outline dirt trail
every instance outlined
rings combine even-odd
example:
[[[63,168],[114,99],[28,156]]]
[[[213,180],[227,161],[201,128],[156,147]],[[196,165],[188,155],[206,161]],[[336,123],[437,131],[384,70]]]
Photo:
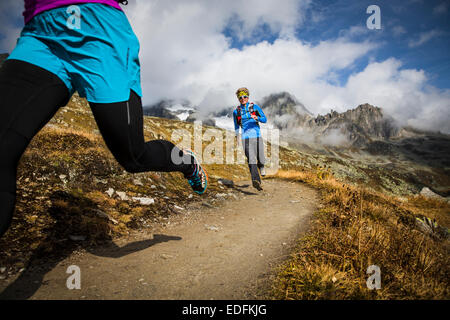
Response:
[[[210,208],[203,206],[188,210],[169,219],[166,226],[153,230],[153,234],[140,233],[118,241],[114,244],[87,252],[78,252],[61,261],[50,266],[37,266],[30,268],[15,281],[0,284],[0,298],[59,299],[247,299],[262,298],[273,274],[273,268],[289,255],[296,240],[306,228],[311,214],[315,209],[318,200],[316,191],[304,185],[276,180],[264,180],[264,191],[259,193],[244,183],[237,183],[244,194],[236,200],[222,201],[218,207]],[[70,274],[65,272],[70,265],[78,265],[81,272],[81,290],[68,290],[65,284]]]

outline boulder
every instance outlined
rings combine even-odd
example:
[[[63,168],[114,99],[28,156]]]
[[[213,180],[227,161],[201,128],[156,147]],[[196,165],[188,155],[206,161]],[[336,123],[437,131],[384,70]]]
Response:
[[[228,187],[234,187],[234,184],[233,180],[222,179],[218,179],[218,183],[224,185]]]
[[[420,195],[421,195],[427,198],[431,198],[445,200],[445,198],[437,194],[432,191],[427,187],[425,187],[421,190]]]

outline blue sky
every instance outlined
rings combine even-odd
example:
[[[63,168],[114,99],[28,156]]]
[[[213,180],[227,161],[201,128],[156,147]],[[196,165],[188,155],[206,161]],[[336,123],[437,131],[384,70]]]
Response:
[[[305,22],[295,30],[295,36],[299,39],[313,45],[323,41],[337,38],[350,28],[355,27],[355,34],[349,35],[353,40],[361,41],[369,39],[380,44],[379,48],[374,52],[362,58],[349,68],[339,72],[339,83],[344,83],[350,74],[356,71],[361,71],[367,64],[369,59],[382,60],[392,57],[402,60],[404,68],[424,69],[429,77],[429,84],[441,88],[450,88],[450,2],[443,0],[357,0],[313,0],[305,13]],[[273,32],[267,24],[262,24],[252,32],[251,37],[240,40],[231,29],[243,21],[234,15],[228,20],[228,25],[223,28],[223,34],[231,40],[231,47],[240,49],[245,45],[265,40],[271,42],[279,38],[279,33]],[[12,50],[11,41],[6,43],[1,41],[5,39],[9,30],[14,26],[16,34],[23,25],[23,19],[17,3],[22,3],[16,0],[13,10],[8,9],[7,1],[3,0],[3,4],[0,8],[3,12],[1,16],[8,15],[8,26],[0,31],[0,52],[8,52]],[[367,6],[377,4],[381,10],[382,30],[367,30],[366,21],[370,15],[366,13]],[[421,44],[411,47],[411,42],[417,41],[428,33],[430,39]]]
[[[353,27],[354,33],[347,35],[352,39],[356,41],[370,40],[380,44],[379,48],[369,55],[363,57],[350,68],[340,72],[339,82],[343,84],[351,73],[362,70],[367,64],[370,59],[384,60],[390,57],[395,57],[401,60],[404,68],[424,69],[429,77],[429,84],[441,88],[450,88],[450,2],[441,0],[416,1],[412,0],[381,1],[365,0],[352,1],[344,0],[317,0],[312,2],[306,13],[306,22],[296,29],[295,36],[303,41],[314,45],[320,42],[338,38],[349,31]],[[279,38],[279,33],[272,33],[265,23],[253,33],[250,39],[239,40],[233,33],[229,25],[223,32],[231,39],[232,47],[240,48],[252,41],[257,42],[264,40],[272,42]],[[366,9],[372,4],[379,5],[381,14],[381,30],[369,30],[366,26],[366,21],[371,14],[366,14]],[[233,19],[230,26],[240,22]],[[423,37],[423,43],[416,43]]]
[[[450,133],[450,0],[370,0],[328,0],[174,0],[168,1],[146,0],[130,0],[128,6],[123,7],[140,42],[141,77],[145,104],[155,103],[162,99],[187,99],[202,110],[208,111],[237,103],[234,94],[237,87],[248,86],[252,94],[251,98],[257,101],[270,94],[282,91],[290,92],[314,114],[325,114],[331,109],[341,112],[367,102],[380,107],[404,125]],[[0,0],[0,52],[11,52],[22,25],[23,2],[15,0]],[[379,5],[381,16],[381,30],[369,30],[365,24],[370,15],[365,12],[370,5]]]
[[[364,13],[366,8],[371,4],[377,3],[381,10],[382,30],[370,30],[360,35],[358,39],[370,38],[382,44],[375,54],[375,59],[384,60],[391,56],[400,58],[405,68],[423,69],[430,74],[430,84],[442,88],[450,88],[450,25],[449,8],[444,1],[388,1],[355,1],[345,4],[341,1],[321,1],[317,3],[319,11],[323,12],[323,20],[304,29],[298,31],[298,37],[312,42],[317,38],[321,39],[338,36],[340,30],[345,29],[349,24],[365,28],[367,14],[354,14],[358,13]],[[435,36],[421,44],[413,45],[420,37],[434,31]],[[362,61],[357,68],[361,68],[365,61]],[[442,9],[438,8],[442,4]]]

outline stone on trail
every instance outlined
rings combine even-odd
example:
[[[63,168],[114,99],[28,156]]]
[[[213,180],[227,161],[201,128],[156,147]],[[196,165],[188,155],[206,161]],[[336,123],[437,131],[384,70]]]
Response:
[[[234,187],[234,183],[233,180],[223,179],[218,179],[218,183],[221,184],[222,184],[228,187]]]
[[[125,192],[117,191],[116,190],[116,194],[119,196],[121,200],[125,201],[129,200],[129,198],[126,194]]]
[[[137,197],[135,197],[131,198],[135,201],[141,202],[139,203],[142,205],[149,205],[154,204],[155,200],[153,198]]]
[[[219,231],[219,228],[215,226],[209,225],[205,224],[205,228],[212,231]]]
[[[109,197],[113,197],[112,196],[114,193],[115,192],[113,188],[109,188],[106,192],[109,196]]]
[[[94,212],[96,215],[100,217],[108,220],[114,223],[114,224],[118,224],[118,221],[111,217],[106,213],[98,209],[95,209]]]
[[[213,208],[214,206],[211,204],[205,201],[206,202],[202,202],[202,205],[209,208]]]

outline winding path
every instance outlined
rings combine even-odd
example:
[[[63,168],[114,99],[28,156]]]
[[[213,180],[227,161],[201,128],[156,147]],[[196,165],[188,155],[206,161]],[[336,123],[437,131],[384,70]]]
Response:
[[[316,191],[302,184],[276,180],[263,180],[264,191],[259,193],[245,182],[238,183],[238,188],[242,193],[237,199],[222,201],[218,207],[199,206],[186,209],[168,220],[166,226],[153,230],[153,234],[139,233],[105,247],[98,248],[91,252],[77,252],[48,269],[38,265],[27,270],[25,274],[7,284],[0,284],[0,298],[59,299],[262,299],[269,286],[276,266],[291,253],[298,237],[306,230],[310,216],[315,210],[318,198]],[[65,272],[70,265],[79,266],[81,273],[81,289],[69,290],[65,285],[70,274]]]

